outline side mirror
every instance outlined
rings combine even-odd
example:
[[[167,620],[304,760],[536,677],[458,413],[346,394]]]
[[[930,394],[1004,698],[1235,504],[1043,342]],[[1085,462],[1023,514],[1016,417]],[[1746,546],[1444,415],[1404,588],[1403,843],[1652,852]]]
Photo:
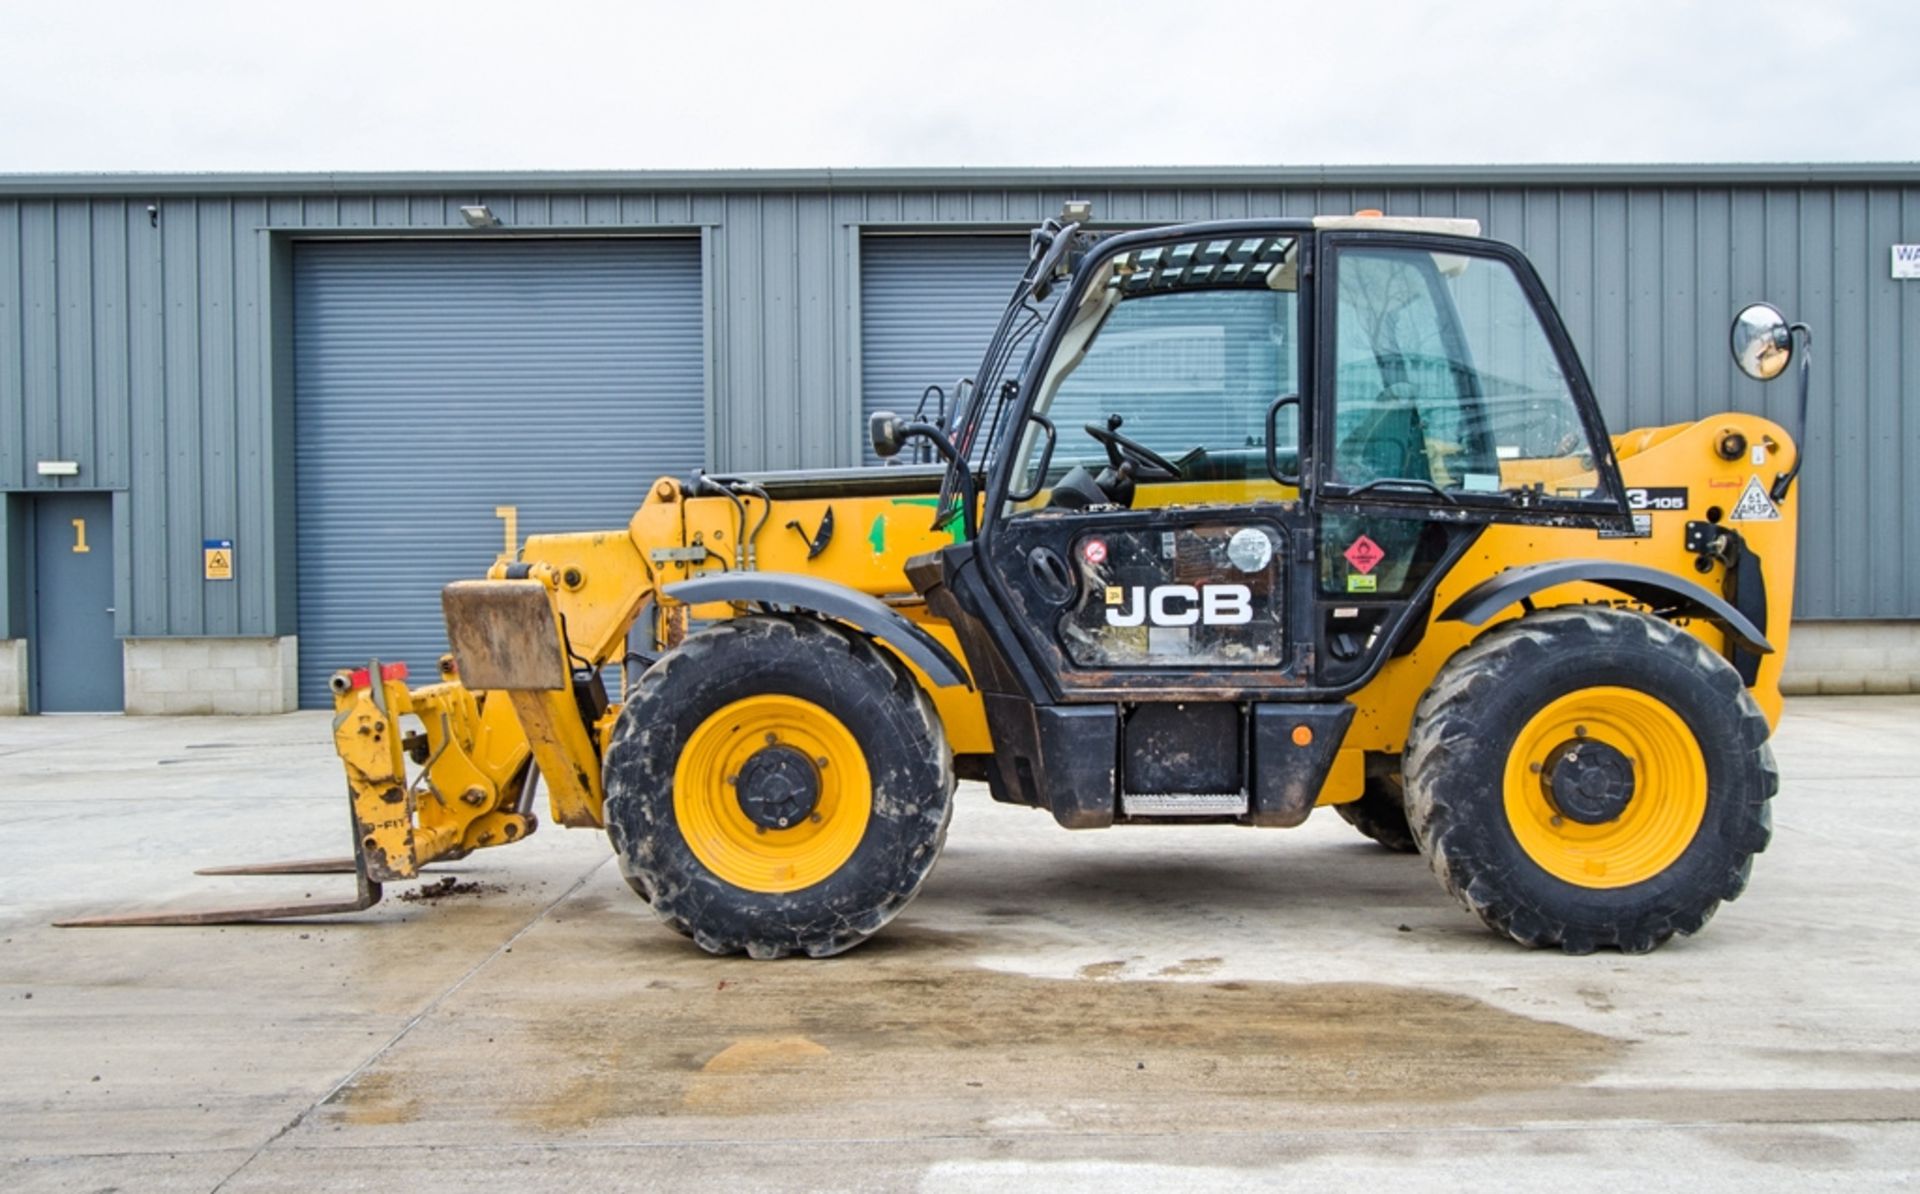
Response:
[[[1800,357],[1798,419],[1793,434],[1795,453],[1792,466],[1776,476],[1768,492],[1775,503],[1785,500],[1804,463],[1810,386],[1812,330],[1805,323],[1790,323],[1776,307],[1766,303],[1756,303],[1743,308],[1736,317],[1731,330],[1730,347],[1738,368],[1749,377],[1761,381],[1772,380],[1784,372],[1794,355],[1796,334],[1802,338]]]
[[[1769,381],[1781,374],[1791,361],[1793,353],[1793,336],[1789,323],[1778,309],[1767,303],[1754,303],[1740,310],[1731,327],[1730,346],[1737,367],[1749,377],[1759,381]]]
[[[889,411],[874,412],[870,419],[870,437],[875,453],[883,459],[889,459],[901,452],[906,440],[906,424],[896,413]]]

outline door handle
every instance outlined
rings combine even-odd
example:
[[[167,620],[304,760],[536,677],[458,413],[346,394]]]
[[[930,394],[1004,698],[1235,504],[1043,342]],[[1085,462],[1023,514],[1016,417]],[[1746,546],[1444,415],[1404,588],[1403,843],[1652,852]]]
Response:
[[[1267,472],[1276,482],[1299,489],[1302,481],[1298,472],[1284,473],[1280,470],[1277,451],[1276,430],[1279,412],[1287,406],[1295,407],[1296,470],[1300,458],[1306,453],[1299,416],[1301,401],[1299,395],[1286,395],[1275,399],[1267,408],[1265,428]]]
[[[1044,597],[1057,603],[1064,603],[1072,598],[1077,587],[1072,571],[1061,557],[1047,546],[1033,548],[1028,557],[1028,568],[1036,586]]]

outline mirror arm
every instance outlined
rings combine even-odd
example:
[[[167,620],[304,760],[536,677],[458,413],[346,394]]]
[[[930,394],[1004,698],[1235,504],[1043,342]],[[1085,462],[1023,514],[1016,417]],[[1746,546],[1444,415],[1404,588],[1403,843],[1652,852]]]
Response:
[[[945,464],[951,464],[957,457],[956,449],[940,428],[930,423],[916,421],[905,424],[901,429],[902,440],[923,439],[929,442]]]
[[[1803,337],[1799,385],[1797,425],[1794,431],[1795,457],[1791,468],[1776,475],[1770,490],[1770,498],[1777,503],[1785,500],[1800,472],[1805,456],[1809,406],[1812,332],[1808,324],[1796,322],[1788,326],[1789,335],[1797,333]]]
[[[977,487],[971,470],[966,467],[952,441],[942,427],[919,420],[903,422],[890,412],[875,412],[870,421],[872,440],[877,454],[887,458],[894,455],[911,440],[925,439],[950,470],[957,472],[963,502],[961,512],[965,537],[971,540],[977,533]]]
[[[970,541],[978,536],[977,518],[978,496],[973,473],[960,458],[952,442],[941,428],[922,422],[912,422],[900,428],[902,439],[923,438],[929,441],[951,471],[957,473],[962,500],[960,509],[964,538]]]

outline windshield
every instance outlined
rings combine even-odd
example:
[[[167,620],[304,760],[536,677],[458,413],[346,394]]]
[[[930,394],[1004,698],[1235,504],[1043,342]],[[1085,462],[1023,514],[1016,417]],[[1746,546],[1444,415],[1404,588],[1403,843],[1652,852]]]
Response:
[[[1141,475],[1149,488],[1166,481],[1207,482],[1160,495],[1170,502],[1219,501],[1278,495],[1267,471],[1266,417],[1276,401],[1301,391],[1296,241],[1283,235],[1191,239],[1134,250],[1101,263],[1087,280],[1032,399],[1032,412],[1052,420],[1052,437],[1030,426],[1016,458],[1010,493],[1035,495],[1076,467],[1097,472],[1108,460],[1097,430],[1113,428],[1176,465],[1177,476]],[[1293,469],[1295,420],[1286,420],[1275,448],[1283,470]]]

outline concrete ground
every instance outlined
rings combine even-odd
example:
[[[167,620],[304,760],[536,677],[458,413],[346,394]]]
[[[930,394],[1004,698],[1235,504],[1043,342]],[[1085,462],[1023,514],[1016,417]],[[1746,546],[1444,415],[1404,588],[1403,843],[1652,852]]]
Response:
[[[1419,859],[1382,853],[1325,811],[1292,833],[1207,828],[1068,833],[965,785],[946,854],[919,899],[871,945],[829,962],[710,959],[658,923],[622,884],[600,833],[554,829],[458,866],[481,890],[318,922],[219,928],[55,930],[51,918],[136,904],[344,892],[347,878],[196,880],[193,866],[328,853],[345,847],[345,806],[322,715],[220,719],[41,718],[0,722],[0,1190],[614,1189],[724,1182],[727,1188],[1379,1190],[1383,1188],[1877,1189],[1920,1186],[1920,950],[1913,925],[1920,697],[1795,699],[1775,745],[1783,773],[1773,846],[1757,863],[1751,890],[1700,934],[1643,957],[1532,954],[1493,937],[1443,893]]]

